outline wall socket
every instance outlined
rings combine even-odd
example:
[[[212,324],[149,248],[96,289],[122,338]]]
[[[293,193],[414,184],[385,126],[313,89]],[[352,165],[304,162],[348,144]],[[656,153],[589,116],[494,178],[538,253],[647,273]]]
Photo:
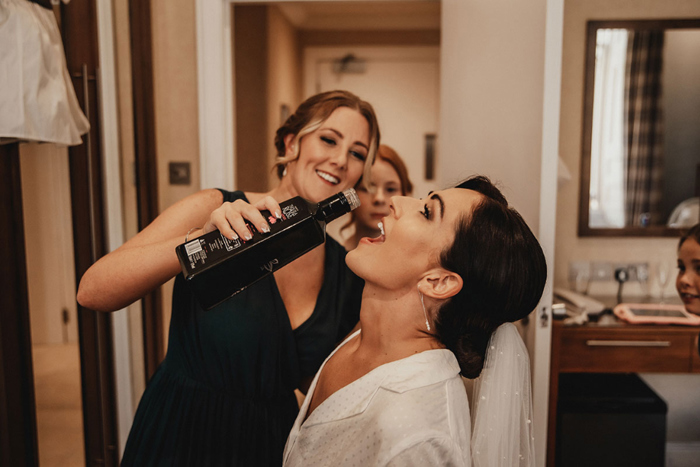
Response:
[[[580,274],[588,274],[589,281],[614,281],[614,273],[617,269],[626,268],[628,272],[629,277],[628,281],[634,281],[646,283],[649,279],[649,266],[647,262],[631,263],[625,263],[597,261],[590,262],[584,261],[574,261],[569,263],[569,281],[573,283]]]

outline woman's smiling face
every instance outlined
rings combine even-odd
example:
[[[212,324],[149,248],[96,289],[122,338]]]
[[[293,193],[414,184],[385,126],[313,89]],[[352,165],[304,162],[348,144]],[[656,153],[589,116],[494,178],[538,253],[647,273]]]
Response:
[[[364,169],[364,162],[368,154],[370,141],[369,132],[369,123],[358,111],[345,107],[339,107],[324,121],[318,129],[302,137],[298,158],[288,164],[287,175],[283,178],[282,183],[290,183],[295,193],[311,201],[318,202],[355,185],[361,176]],[[291,145],[300,143],[296,138],[289,137],[286,141],[288,151],[292,151]]]
[[[438,266],[439,256],[441,252],[452,244],[459,221],[464,217],[469,217],[482,198],[481,194],[471,190],[455,188],[432,193],[424,200],[407,197],[392,197],[389,204],[390,212],[382,221],[384,234],[375,239],[363,238],[357,248],[348,253],[346,261],[351,270],[368,282],[390,289],[415,288],[422,274],[434,267]]]
[[[700,315],[700,244],[693,238],[688,238],[683,242],[678,251],[678,275],[676,281],[676,287],[680,297],[684,303],[687,310],[692,313]]]

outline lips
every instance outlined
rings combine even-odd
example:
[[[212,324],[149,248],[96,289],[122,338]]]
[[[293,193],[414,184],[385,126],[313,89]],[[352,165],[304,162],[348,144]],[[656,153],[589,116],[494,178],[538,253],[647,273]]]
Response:
[[[333,184],[331,185],[336,185],[340,182],[339,178],[336,177],[326,172],[320,171],[321,170],[316,170],[316,174],[321,178],[327,182]]]
[[[688,302],[694,300],[700,299],[700,295],[687,293],[681,293],[680,295],[681,299],[685,302]]]

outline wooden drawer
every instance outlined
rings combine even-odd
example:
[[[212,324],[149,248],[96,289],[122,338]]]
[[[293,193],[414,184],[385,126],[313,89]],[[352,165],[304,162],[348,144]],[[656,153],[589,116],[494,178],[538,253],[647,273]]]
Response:
[[[691,347],[694,343],[693,336],[686,331],[663,328],[667,330],[640,327],[616,328],[591,328],[563,328],[559,352],[559,372],[692,372]]]

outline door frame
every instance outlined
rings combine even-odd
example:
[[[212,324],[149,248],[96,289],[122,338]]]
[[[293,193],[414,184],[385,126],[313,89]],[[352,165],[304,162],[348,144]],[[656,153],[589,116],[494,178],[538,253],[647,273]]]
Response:
[[[29,313],[27,276],[19,151],[19,143],[0,145],[0,173],[5,174],[6,183],[0,184],[0,197],[6,202],[0,203],[0,230],[7,233],[0,245],[0,275],[3,279],[0,283],[0,465],[38,466],[38,444]]]
[[[535,327],[529,327],[535,342],[531,345],[533,372],[533,399],[535,422],[535,443],[538,466],[545,466],[550,360],[552,285],[553,277],[558,147],[559,135],[559,106],[561,91],[561,57],[563,34],[563,12],[564,0],[542,0],[546,24],[544,44],[544,85],[542,126],[541,167],[538,191],[539,199],[538,237],[544,251],[548,266],[548,276],[544,294],[536,311]],[[219,187],[233,189],[235,152],[234,135],[234,107],[233,79],[234,73],[232,46],[233,42],[231,0],[195,0],[197,53],[201,188]],[[458,30],[465,24],[469,24],[470,3],[462,0],[442,0],[442,47],[457,48],[465,31]],[[441,58],[441,84],[449,80],[454,83],[457,77],[450,74],[462,72]],[[448,92],[444,88],[441,92],[441,116],[452,115],[446,110],[449,106],[451,111],[463,102],[450,101]],[[439,134],[444,136],[460,132],[448,118],[441,117]],[[507,0],[489,2],[487,9],[508,8]],[[235,3],[281,3],[289,0],[239,0]],[[450,132],[446,131],[447,125],[452,125]],[[518,10],[514,8],[510,14],[516,14]]]

